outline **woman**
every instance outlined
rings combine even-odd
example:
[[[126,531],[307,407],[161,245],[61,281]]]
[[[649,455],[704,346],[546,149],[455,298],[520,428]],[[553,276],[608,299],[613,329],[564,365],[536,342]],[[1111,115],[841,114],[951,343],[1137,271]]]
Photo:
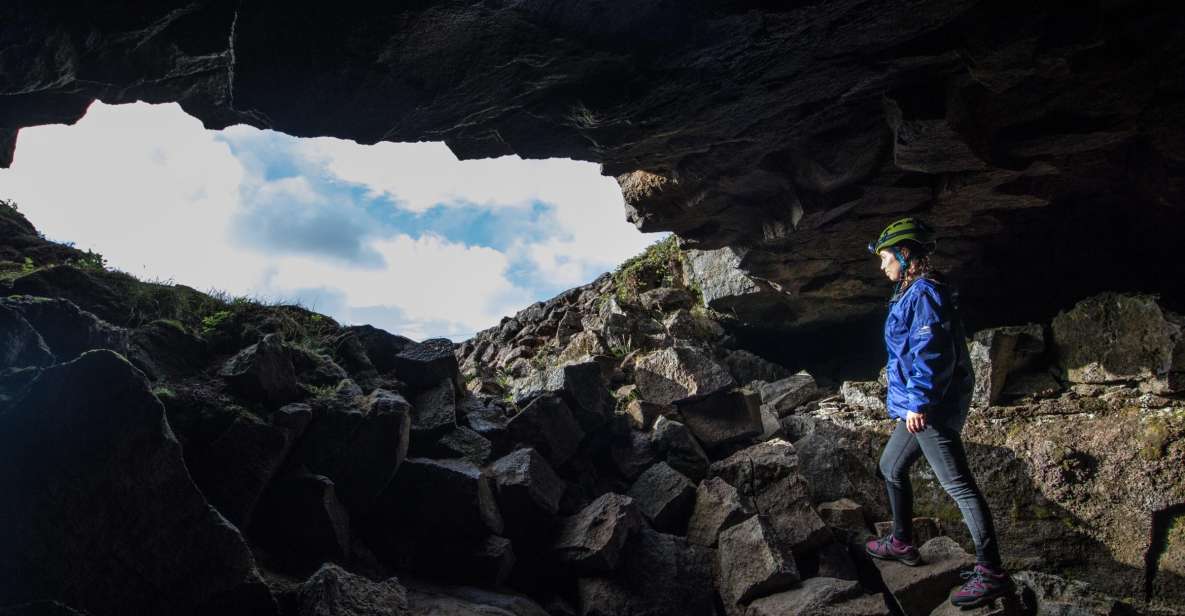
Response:
[[[889,414],[897,422],[879,462],[886,484],[893,517],[893,531],[887,536],[867,542],[866,551],[875,558],[898,561],[911,566],[921,564],[919,553],[912,545],[912,496],[909,469],[918,458],[924,456],[947,493],[956,501],[975,544],[977,563],[972,572],[963,574],[968,580],[951,598],[952,603],[963,608],[980,605],[1010,590],[1010,578],[1002,568],[990,510],[970,471],[960,433],[967,415],[974,378],[956,302],[956,292],[931,272],[928,257],[935,245],[931,230],[918,219],[908,218],[891,223],[868,249],[881,258],[880,269],[896,284],[885,325],[888,391],[886,403]]]

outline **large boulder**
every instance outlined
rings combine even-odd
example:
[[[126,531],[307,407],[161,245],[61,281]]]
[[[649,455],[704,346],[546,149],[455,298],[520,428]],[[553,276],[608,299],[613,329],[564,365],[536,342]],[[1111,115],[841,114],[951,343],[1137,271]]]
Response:
[[[712,475],[723,479],[736,488],[746,505],[763,516],[771,528],[775,538],[784,548],[792,550],[796,557],[805,557],[831,540],[831,533],[811,504],[805,479],[799,474],[797,458],[793,445],[781,439],[774,439],[744,449],[712,465]]]
[[[178,322],[160,319],[137,328],[131,332],[128,359],[153,380],[181,378],[198,374],[204,369],[210,359],[211,353],[206,341],[188,332]]]
[[[576,454],[578,445],[585,435],[563,398],[555,394],[545,394],[536,398],[510,420],[507,427],[512,441],[534,448],[554,466],[562,465]]]
[[[748,519],[721,532],[717,549],[716,581],[724,602],[726,612],[731,615],[744,614],[746,604],[754,599],[791,588],[800,578],[792,553],[773,537],[773,530],[756,514]]]
[[[642,473],[630,488],[629,495],[637,504],[639,509],[658,531],[681,535],[685,532],[688,518],[695,501],[695,485],[683,475],[664,462],[658,462]]]
[[[877,381],[846,381],[841,384],[840,392],[847,406],[875,413],[886,413],[885,403],[887,390],[883,384]]]
[[[732,445],[745,443],[762,434],[765,430],[758,394],[746,388],[718,391],[703,397],[678,402],[676,406],[686,425],[700,444],[709,451],[718,450]]]
[[[603,378],[601,365],[594,361],[563,365],[534,373],[516,382],[512,392],[517,405],[523,406],[544,393],[550,393],[561,396],[584,432],[595,431],[607,422],[614,408],[614,399]]]
[[[368,512],[375,500],[396,473],[407,454],[411,429],[411,406],[401,395],[382,389],[375,389],[361,401],[361,407],[332,405],[319,409],[291,456],[293,464],[302,464],[308,471],[329,477],[335,484],[338,498],[357,516]]]
[[[632,535],[646,524],[631,497],[607,492],[575,514],[562,520],[553,548],[558,560],[578,572],[593,574],[608,573],[616,570],[621,562],[625,545]]]
[[[683,423],[660,416],[655,422],[651,438],[656,453],[665,459],[668,464],[692,480],[698,482],[707,476],[710,460],[700,444]]]
[[[447,586],[420,580],[407,579],[403,582],[407,590],[408,603],[413,616],[548,616],[548,612],[530,598],[505,591],[496,591],[468,586]]]
[[[351,540],[349,516],[337,497],[334,482],[327,477],[297,470],[273,481],[260,502],[257,518],[251,529],[251,536],[284,564],[300,568],[329,560],[344,562],[350,557]]]
[[[411,427],[413,440],[419,446],[421,442],[433,441],[456,428],[456,405],[458,394],[451,379],[443,379],[437,383],[420,391],[413,399],[413,406]]]
[[[688,523],[687,538],[691,542],[710,547],[715,547],[721,532],[749,517],[753,512],[744,505],[736,488],[719,477],[715,477],[700,482],[697,489],[695,505]]]
[[[642,399],[659,404],[668,404],[694,397],[699,397],[733,386],[735,381],[726,368],[704,351],[694,347],[676,346],[661,349],[642,356],[636,361],[633,372],[638,394]]]
[[[407,593],[397,578],[392,577],[382,581],[374,581],[347,571],[334,564],[326,563],[301,585],[298,592],[298,616],[411,616]]]
[[[0,304],[0,368],[46,366],[55,362],[55,356],[37,330],[16,310]]]
[[[246,529],[256,504],[267,485],[284,460],[292,442],[283,428],[261,420],[250,414],[244,413],[239,415],[226,431],[208,446],[200,449],[188,456],[189,469],[194,480],[212,504],[232,523],[242,529]]]
[[[880,594],[864,595],[860,585],[854,581],[823,577],[805,579],[799,587],[755,600],[749,606],[745,616],[780,616],[792,614],[796,616],[888,616],[892,614]]]
[[[451,340],[444,338],[433,338],[417,343],[406,344],[391,360],[391,364],[397,377],[414,390],[426,389],[434,386],[446,379],[452,383],[458,395],[463,395],[465,388],[460,376],[458,363],[454,351],[455,345]]]
[[[95,615],[138,613],[201,614],[273,614],[277,608],[261,579],[251,553],[238,530],[210,506],[190,478],[160,402],[152,394],[145,376],[112,350],[87,351],[73,361],[47,368],[14,406],[0,417],[0,449],[7,460],[0,467],[0,544],[5,546],[0,562],[0,605],[52,596]]]
[[[627,434],[614,439],[609,452],[614,465],[623,477],[632,480],[636,478],[659,461],[658,457],[652,442],[651,434],[638,430],[630,429]]]
[[[219,373],[237,392],[248,398],[274,406],[278,406],[296,400],[302,395],[297,385],[295,370],[291,360],[284,347],[281,333],[267,334],[260,342],[251,345],[226,361]]]
[[[520,448],[494,462],[489,469],[496,486],[498,503],[504,520],[507,533],[511,537],[529,535],[547,526],[557,511],[564,489],[564,484],[544,458],[531,448]]]
[[[111,325],[94,314],[80,308],[68,299],[16,295],[0,298],[0,306],[5,306],[19,312],[40,334],[59,362],[69,361],[87,350],[104,348],[126,354],[128,350],[128,333],[124,328]]]
[[[467,460],[479,466],[484,466],[491,456],[493,448],[492,443],[486,438],[477,432],[466,426],[457,426],[435,440],[418,439],[413,438],[409,445],[409,455],[416,457],[426,457],[440,459],[458,458]]]
[[[363,370],[370,368],[384,372],[394,370],[400,364],[396,357],[408,347],[415,346],[415,342],[408,338],[390,333],[370,325],[359,325],[345,328],[338,346],[346,357],[353,357],[353,360],[348,360],[343,365],[346,369]],[[352,351],[356,342],[365,353],[365,360],[354,356]]]
[[[620,570],[611,577],[587,577],[576,580],[581,616],[715,616],[714,599],[713,566],[716,550],[688,543],[685,539],[643,528],[628,545]]]
[[[968,554],[950,537],[938,537],[928,541],[919,548],[923,565],[912,567],[905,567],[893,561],[874,561],[888,590],[906,616],[928,616],[934,609],[947,600],[950,590],[961,583],[960,571],[974,566],[975,558]]]
[[[762,404],[772,409],[779,418],[794,411],[794,409],[815,397],[818,392],[818,386],[812,375],[804,370],[786,377],[771,382],[759,381],[753,385],[761,396]]]
[[[1144,381],[1156,391],[1176,391],[1185,386],[1185,341],[1182,336],[1182,318],[1164,310],[1153,296],[1105,293],[1081,301],[1070,310],[1057,314],[1052,323],[1053,339],[1058,361],[1066,380],[1076,383],[1104,383],[1118,381]]]
[[[1011,373],[1032,367],[1043,354],[1045,350],[1043,327],[1034,325],[993,328],[977,332],[969,345],[969,351],[975,376],[975,382],[972,400],[973,405],[981,407],[996,403],[1000,396]]]
[[[732,377],[737,383],[746,384],[756,381],[768,382],[780,380],[789,376],[789,372],[784,367],[769,361],[749,351],[742,349],[729,349],[724,358],[724,363]]]

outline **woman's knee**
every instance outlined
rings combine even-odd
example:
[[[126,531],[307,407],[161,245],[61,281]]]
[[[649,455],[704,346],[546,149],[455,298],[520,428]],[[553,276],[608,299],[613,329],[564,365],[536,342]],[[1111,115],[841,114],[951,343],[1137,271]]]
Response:
[[[901,456],[891,456],[882,455],[879,464],[880,471],[885,481],[895,485],[899,485],[909,481],[908,467],[900,463]]]

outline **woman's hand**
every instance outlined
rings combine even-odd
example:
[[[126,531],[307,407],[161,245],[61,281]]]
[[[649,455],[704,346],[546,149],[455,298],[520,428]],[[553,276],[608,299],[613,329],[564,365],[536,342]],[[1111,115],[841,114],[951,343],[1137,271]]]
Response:
[[[926,418],[924,413],[908,412],[906,418],[907,430],[911,433],[917,433],[924,430],[926,426]]]

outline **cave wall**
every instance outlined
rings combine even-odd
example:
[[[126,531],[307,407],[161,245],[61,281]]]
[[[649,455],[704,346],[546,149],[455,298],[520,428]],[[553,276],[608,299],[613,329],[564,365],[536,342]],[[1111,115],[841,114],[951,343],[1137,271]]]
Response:
[[[939,262],[960,283],[973,324],[1041,319],[1100,289],[1155,291],[1176,307],[1185,299],[1185,261],[1173,255],[1185,209],[1185,12],[1171,3],[1123,1],[1021,3],[962,0],[733,2],[485,0],[354,6],[217,0],[147,3],[110,0],[85,4],[21,0],[0,6],[0,166],[11,164],[20,127],[78,120],[90,102],[174,101],[213,129],[241,122],[298,136],[332,136],[364,142],[442,140],[461,158],[496,156],[568,157],[599,162],[622,186],[628,218],[644,231],[673,230],[692,248],[746,247],[740,267],[780,289],[785,325],[819,325],[868,316],[883,308],[885,283],[863,247],[886,223],[906,213],[923,215],[940,230]]]

